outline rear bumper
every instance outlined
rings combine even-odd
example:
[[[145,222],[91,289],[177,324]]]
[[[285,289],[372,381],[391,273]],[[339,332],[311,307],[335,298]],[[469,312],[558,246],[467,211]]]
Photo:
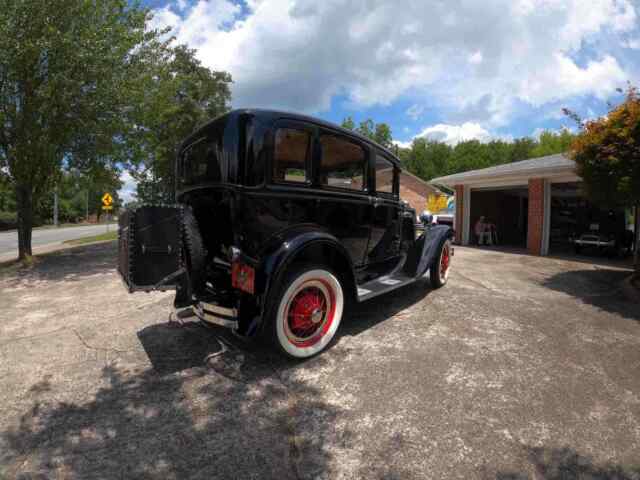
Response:
[[[192,308],[198,318],[205,322],[228,328],[237,328],[238,324],[238,312],[236,308],[230,308],[211,303],[200,301]]]

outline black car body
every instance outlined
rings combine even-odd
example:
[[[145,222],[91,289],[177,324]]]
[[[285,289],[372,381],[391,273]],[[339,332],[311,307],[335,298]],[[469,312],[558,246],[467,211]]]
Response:
[[[391,152],[361,135],[320,120],[296,114],[259,110],[236,110],[210,121],[184,141],[176,161],[176,205],[147,205],[124,213],[120,220],[119,270],[131,291],[176,288],[176,308],[191,307],[202,320],[233,328],[239,334],[249,336],[262,335],[272,339],[283,352],[294,357],[308,357],[324,349],[334,335],[347,302],[365,300],[408,284],[428,274],[435,288],[446,283],[453,249],[451,245],[452,230],[448,226],[428,225],[420,236],[416,235],[415,211],[399,198],[400,162]]]

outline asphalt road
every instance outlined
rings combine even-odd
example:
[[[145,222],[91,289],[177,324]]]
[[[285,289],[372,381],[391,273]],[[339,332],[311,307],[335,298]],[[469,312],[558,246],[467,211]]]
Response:
[[[457,247],[448,285],[433,291],[425,280],[357,306],[344,320],[332,347],[305,363],[286,361],[267,349],[249,347],[225,332],[194,323],[166,323],[173,301],[171,292],[129,294],[114,270],[117,245],[112,242],[63,250],[46,256],[30,268],[0,270],[0,479],[134,479],[423,480],[640,480],[640,308],[620,295],[617,286],[630,272],[595,259],[564,260]]]
[[[35,247],[60,243],[64,241],[96,235],[106,232],[106,225],[94,225],[92,226],[85,226],[54,228],[38,229],[33,230],[32,239],[32,246]],[[0,256],[14,252],[17,252],[18,246],[18,236],[17,231],[11,231],[7,232],[0,232]],[[116,225],[110,225],[109,230],[116,228]]]

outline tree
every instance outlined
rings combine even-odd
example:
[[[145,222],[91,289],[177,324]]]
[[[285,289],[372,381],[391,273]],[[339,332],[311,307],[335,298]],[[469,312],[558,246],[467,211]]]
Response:
[[[377,123],[375,127],[373,138],[378,144],[386,148],[390,148],[393,140],[391,130],[389,126],[385,123]]]
[[[640,97],[636,87],[629,86],[625,100],[619,105],[611,108],[606,116],[585,123],[579,121],[580,132],[571,144],[570,155],[577,164],[577,172],[583,179],[586,194],[594,201],[608,206],[634,205],[636,212],[636,241],[635,260],[636,274],[640,273],[638,253],[640,246],[638,226],[640,214]],[[580,119],[572,112],[565,110],[566,114],[575,119]]]
[[[372,119],[366,119],[360,123],[356,131],[362,135],[368,138],[374,140],[375,124]]]
[[[200,125],[228,111],[231,94],[230,90],[231,76],[225,72],[212,71],[202,65],[195,55],[195,51],[181,45],[176,47],[167,47],[164,57],[159,59],[153,70],[153,76],[148,80],[146,93],[140,104],[138,124],[144,126],[136,139],[137,151],[133,163],[138,167],[131,170],[131,174],[138,181],[137,192],[138,199],[143,202],[173,202],[175,189],[174,164],[178,148],[182,141]]]
[[[532,149],[530,154],[533,158],[567,152],[569,149],[574,137],[572,133],[567,129],[564,129],[558,133],[547,131],[542,132],[536,145]]]
[[[514,162],[523,160],[531,158],[534,158],[533,151],[536,146],[536,141],[528,137],[524,137],[514,140],[512,148],[510,158],[510,162]]]
[[[354,130],[355,128],[355,123],[352,118],[353,117],[347,116],[342,122],[341,127],[350,130]]]
[[[349,116],[344,118],[341,124],[342,127],[349,130],[353,130],[366,137],[374,141],[385,148],[390,148],[393,143],[392,131],[389,125],[385,123],[380,123],[376,124],[372,119],[367,119],[361,122],[357,128],[355,127],[355,123],[352,117]]]
[[[93,164],[117,163],[118,159],[114,152],[124,144],[128,108],[135,92],[143,92],[144,88],[137,83],[147,66],[150,52],[158,46],[157,33],[144,30],[149,13],[124,0],[37,2],[5,0],[0,11],[0,36],[4,45],[0,50],[0,170],[15,191],[18,216],[19,259],[32,255],[31,241],[34,207],[60,178],[63,167],[74,166],[84,169]]]

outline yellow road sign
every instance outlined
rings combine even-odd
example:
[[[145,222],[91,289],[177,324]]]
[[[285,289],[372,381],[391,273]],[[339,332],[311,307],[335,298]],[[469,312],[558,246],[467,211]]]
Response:
[[[114,209],[113,208],[113,206],[109,205],[110,206],[104,205],[102,206],[102,210],[106,211]]]
[[[108,192],[103,195],[102,200],[103,206],[107,207],[112,205],[113,201],[113,199],[111,195]]]

